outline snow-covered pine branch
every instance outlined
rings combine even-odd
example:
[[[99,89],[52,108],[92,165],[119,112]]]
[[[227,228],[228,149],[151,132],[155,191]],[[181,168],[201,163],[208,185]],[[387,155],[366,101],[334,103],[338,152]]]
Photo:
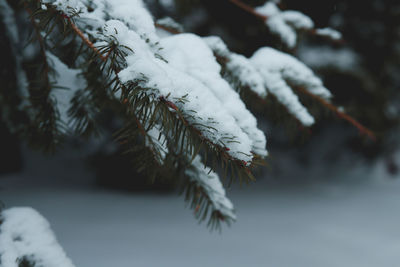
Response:
[[[278,5],[280,1],[267,0],[263,5],[254,8],[248,5],[244,2],[240,0],[229,0],[233,3],[244,10],[252,14],[263,21],[271,33],[277,35],[285,46],[290,49],[293,49],[297,46],[300,32],[305,32],[326,38],[339,43],[342,39],[341,33],[331,28],[326,28],[318,29],[314,28],[314,23],[312,19],[306,15],[298,11],[290,10],[281,10]]]
[[[327,106],[335,108],[327,101],[332,96],[310,69],[293,57],[268,47],[261,48],[250,58],[229,51],[226,45],[217,37],[202,37],[189,33],[182,33],[179,25],[167,19],[155,22],[142,0],[23,0],[21,9],[14,7],[15,11],[30,15],[30,23],[35,37],[28,47],[17,55],[26,63],[37,63],[41,68],[24,69],[29,79],[29,98],[21,91],[20,97],[29,103],[33,115],[24,132],[42,141],[56,143],[67,136],[91,135],[97,125],[97,117],[104,109],[111,110],[117,122],[116,140],[130,152],[135,151],[137,170],[147,169],[157,172],[167,169],[175,174],[177,179],[185,179],[190,194],[200,191],[203,197],[198,200],[197,195],[188,196],[195,208],[201,210],[200,214],[208,214],[203,207],[211,207],[211,223],[233,221],[235,217],[233,206],[226,196],[215,170],[221,170],[247,180],[252,179],[251,168],[267,155],[265,134],[257,127],[257,121],[240,97],[240,88],[247,88],[262,99],[272,94],[296,118],[304,125],[310,126],[314,120],[292,89],[298,87],[323,101]],[[297,31],[313,28],[312,20],[299,12],[281,11],[272,2],[265,7],[252,11],[264,18],[269,11],[270,24],[274,26],[290,48],[295,44]],[[172,26],[174,34],[166,34],[155,29],[156,24],[162,29]],[[16,24],[9,29],[18,28],[15,21],[6,16],[7,23]],[[321,33],[333,35],[330,31],[325,30]]]
[[[75,23],[80,26],[84,33],[98,41],[115,42],[117,46],[130,48],[126,52],[123,63],[126,67],[118,72],[118,78],[124,85],[134,81],[140,81],[138,85],[142,87],[150,88],[155,99],[164,98],[173,103],[182,112],[189,124],[198,129],[204,137],[216,144],[226,148],[228,154],[235,159],[247,162],[251,162],[253,152],[265,156],[265,138],[262,132],[256,128],[256,120],[245,107],[239,96],[219,75],[219,67],[214,58],[212,53],[200,38],[189,34],[180,35],[161,39],[157,37],[150,14],[145,10],[141,1],[113,1],[105,5],[103,1],[92,1],[96,11],[88,12],[85,1],[75,1],[73,6],[70,1],[50,1],[46,0],[45,3],[51,3],[68,16],[74,12],[79,13],[79,17],[75,17]],[[194,46],[199,55],[184,50]],[[187,102],[173,102],[182,97],[186,98]],[[201,75],[197,75],[200,71],[204,71]],[[101,14],[95,18],[94,14]],[[135,10],[134,14],[129,10]]]
[[[5,210],[0,213],[0,266],[5,267],[31,266],[54,267],[75,267],[57,241],[55,236],[51,229],[48,221],[36,211],[31,208],[24,208],[12,208]]]
[[[153,153],[157,162],[161,165],[168,154],[192,158],[201,150],[205,156],[211,154],[219,160],[212,160],[215,169],[214,162],[221,161],[224,166],[239,173],[240,178],[251,174],[248,168],[260,158],[267,156],[265,134],[258,129],[256,119],[246,108],[239,95],[220,74],[222,68],[217,62],[212,51],[201,37],[191,34],[180,34],[163,38],[158,36],[152,18],[141,1],[79,1],[46,0],[41,2],[32,0],[29,7],[44,17],[55,12],[67,27],[81,39],[81,43],[91,49],[94,54],[98,56],[105,82],[111,85],[106,95],[121,102],[137,125],[138,131],[144,135],[144,143]],[[49,96],[54,102],[57,117],[66,128],[61,131],[65,133],[76,125],[85,125],[89,122],[76,122],[71,104],[77,104],[80,90],[88,90],[92,81],[87,78],[89,69],[81,64],[89,58],[85,55],[78,55],[73,67],[65,65],[57,55],[57,51],[46,52],[47,65],[57,74],[49,76],[50,82],[56,86],[51,89]],[[52,36],[58,33],[50,32],[54,27],[42,28],[43,35]],[[123,134],[135,134],[130,129]],[[101,90],[92,86],[91,90]],[[205,194],[212,191],[204,190]]]
[[[304,64],[294,57],[269,47],[260,48],[250,59],[238,54],[230,52],[227,47],[219,37],[207,37],[206,41],[212,49],[217,57],[223,58],[219,62],[224,65],[225,73],[225,78],[233,83],[233,87],[237,83],[239,83],[239,88],[243,87],[248,88],[261,98],[265,98],[269,93],[274,96],[281,104],[285,106],[290,113],[305,126],[311,126],[315,121],[313,117],[301,103],[299,99],[291,87],[300,87],[321,98],[328,99],[331,97],[331,93],[323,85],[321,80]]]
[[[272,33],[278,35],[282,41],[287,47],[291,49],[296,46],[298,37],[296,32],[307,30],[314,28],[314,24],[312,20],[307,16],[297,11],[289,10],[285,11],[281,11],[277,5],[272,1],[268,1],[263,5],[255,8],[255,11],[265,16],[266,18],[265,23],[266,25]]]
[[[222,219],[229,224],[237,219],[236,218],[233,204],[226,196],[225,190],[217,174],[208,167],[205,168],[201,160],[200,156],[196,156],[192,162],[190,167],[185,171],[189,178],[189,185],[186,190],[186,199],[191,202],[191,206],[195,211],[195,216],[201,220],[205,220],[209,216],[210,218],[208,223],[213,228],[219,228],[220,219]]]

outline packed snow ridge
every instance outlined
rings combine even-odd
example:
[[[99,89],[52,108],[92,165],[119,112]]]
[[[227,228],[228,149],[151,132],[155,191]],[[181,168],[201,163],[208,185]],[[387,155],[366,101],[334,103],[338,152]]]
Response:
[[[300,12],[291,10],[283,11],[280,10],[276,3],[268,1],[263,5],[256,8],[255,7],[255,11],[267,17],[265,23],[266,25],[272,33],[278,35],[284,44],[291,48],[295,48],[297,41],[297,32],[300,30],[309,30],[313,28],[314,24],[312,20],[307,16]]]
[[[0,217],[0,267],[18,267],[21,261],[26,261],[32,264],[32,266],[51,267],[74,267],[73,263],[66,255],[64,251],[58,243],[46,219],[33,209],[28,207],[21,207],[17,208],[12,208],[2,211]]]

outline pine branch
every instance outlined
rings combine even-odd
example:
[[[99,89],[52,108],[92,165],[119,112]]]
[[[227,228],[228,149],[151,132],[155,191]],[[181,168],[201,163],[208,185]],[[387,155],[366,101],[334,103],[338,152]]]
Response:
[[[239,0],[228,0],[238,7],[243,10],[247,12],[264,22],[268,19],[268,17],[255,11],[256,10],[247,4]]]
[[[241,78],[237,76],[235,72],[230,70],[228,66],[229,62],[233,59],[231,57],[235,54],[228,50],[226,46],[222,43],[216,45],[214,40],[211,40],[212,48],[215,56],[223,68],[222,69],[225,78],[232,81],[231,82],[233,86],[236,90],[240,92],[242,88],[246,90],[246,94],[249,94],[257,98],[262,102],[266,104],[265,99],[253,90],[250,89],[249,85],[240,84]],[[332,111],[339,117],[347,121],[352,125],[357,128],[362,135],[368,136],[371,140],[375,141],[376,137],[374,133],[349,115],[346,114],[341,111],[335,106],[323,98],[319,96],[312,93],[301,86],[291,85],[291,88],[293,88],[304,94],[308,95],[319,103],[323,106]],[[239,81],[239,84],[235,86],[235,81]],[[218,43],[223,41],[218,39]],[[287,107],[284,108],[288,111]],[[296,118],[300,123],[300,121]]]
[[[213,150],[228,162],[231,162],[237,166],[240,170],[243,169],[243,172],[239,171],[238,174],[242,181],[242,177],[247,177],[245,180],[249,179],[252,180],[254,179],[248,166],[249,162],[243,162],[235,159],[227,153],[227,149],[220,145],[214,143],[210,140],[202,135],[200,131],[195,127],[188,122],[184,115],[182,111],[178,109],[177,105],[170,100],[166,100],[166,97],[159,97],[159,101],[165,105],[165,106],[172,115],[177,115],[184,125],[189,128],[189,131],[193,132],[200,138],[201,142],[209,146],[215,148],[211,150]],[[103,56],[90,40],[85,37],[82,32],[73,22],[66,14],[61,15],[66,18],[74,31],[90,49],[92,49],[94,53],[98,55],[98,56],[103,62],[107,61],[108,57]],[[124,92],[129,90],[116,79],[116,81]],[[142,129],[144,128],[137,119],[138,128]],[[118,75],[119,69],[114,69],[115,75]],[[142,134],[145,134],[145,131],[141,131]],[[217,168],[213,165],[213,169]],[[196,155],[192,155],[193,157]]]
[[[42,67],[39,71],[39,78],[37,81],[35,76],[30,82],[30,101],[33,107],[32,112],[32,120],[26,132],[21,134],[27,135],[31,146],[42,148],[43,145],[45,151],[53,152],[62,137],[61,130],[63,126],[59,122],[57,117],[58,115],[54,107],[54,103],[50,96],[50,92],[54,86],[51,82],[49,77],[51,70],[46,52],[47,50],[47,45],[45,40],[41,34],[40,26],[35,20],[36,13],[32,11],[27,2],[23,3],[24,8],[29,15],[29,18],[39,46]],[[36,66],[31,67],[36,74],[38,71]],[[35,75],[32,72],[31,75]]]
[[[227,0],[229,1],[233,4],[265,23],[269,18],[269,17],[258,12],[254,8],[240,0]],[[343,44],[346,42],[341,38],[332,38],[331,34],[325,34],[327,33],[326,29],[317,29],[313,28],[315,29],[304,29],[306,33],[310,34],[311,35],[322,37],[333,42],[334,43],[339,44]]]
[[[372,140],[372,141],[376,141],[376,137],[374,133],[370,130],[364,126],[355,119],[349,115],[343,112],[337,107],[320,97],[313,94],[301,87],[292,87],[303,94],[304,94],[309,96],[317,101],[325,107],[334,113],[340,118],[344,120],[345,120],[358,129],[361,134],[366,136]]]

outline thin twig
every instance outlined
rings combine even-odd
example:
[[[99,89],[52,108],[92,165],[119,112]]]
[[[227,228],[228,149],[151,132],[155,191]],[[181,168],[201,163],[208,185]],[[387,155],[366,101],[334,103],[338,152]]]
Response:
[[[68,21],[70,23],[71,27],[76,34],[81,38],[83,42],[97,54],[102,61],[106,62],[108,58],[109,55],[103,56],[100,52],[95,46],[83,33],[76,25],[69,16],[64,15],[63,17],[65,17]]]
[[[253,8],[247,4],[246,4],[239,0],[228,0],[230,1],[237,6],[242,9],[253,15],[258,18],[262,20],[262,21],[266,21],[268,18],[268,17],[264,15],[259,13]]]
[[[178,30],[164,25],[158,24],[160,23],[155,23],[155,25],[156,27],[164,30],[173,34],[179,34],[182,32]]]
[[[368,136],[371,140],[376,141],[376,137],[374,133],[370,130],[364,126],[352,117],[339,110],[339,108],[329,102],[321,97],[313,94],[301,87],[295,87],[295,89],[302,93],[311,97],[319,102],[324,106],[333,112],[339,117],[347,121],[354,126],[359,130],[361,134]]]

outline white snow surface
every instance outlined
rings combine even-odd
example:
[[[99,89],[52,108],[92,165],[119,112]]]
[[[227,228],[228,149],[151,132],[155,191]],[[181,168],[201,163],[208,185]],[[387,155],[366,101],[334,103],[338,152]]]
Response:
[[[46,219],[33,209],[28,207],[19,207],[5,210],[1,212],[0,217],[3,222],[0,225],[0,267],[18,267],[18,259],[20,260],[24,257],[33,261],[35,266],[50,267],[75,267],[66,255],[64,251],[58,243]]]
[[[255,11],[267,17],[265,23],[271,32],[279,36],[282,41],[287,47],[292,48],[296,47],[297,41],[297,32],[300,30],[308,30],[313,28],[314,24],[312,20],[307,16],[300,12],[291,10],[281,11],[275,3],[271,1],[267,1],[264,5],[255,8]]]
[[[400,183],[399,176],[391,177],[385,172],[384,164],[370,164],[363,166],[353,160],[345,160],[350,169],[346,169],[336,161],[326,164],[314,161],[312,170],[287,157],[287,152],[281,152],[274,161],[282,163],[280,175],[273,171],[267,173],[264,179],[259,175],[257,184],[227,189],[230,199],[234,201],[238,219],[230,228],[224,227],[221,234],[208,231],[204,224],[197,225],[192,213],[183,203],[183,198],[176,195],[139,192],[120,192],[92,186],[93,176],[84,167],[84,160],[75,156],[59,154],[55,157],[48,157],[35,153],[26,159],[26,169],[21,173],[0,176],[0,199],[8,206],[32,206],[49,220],[60,244],[77,266],[90,267],[123,267],[127,266],[164,267],[218,267],[222,266],[237,267],[249,266],[253,267],[340,267],[347,266],[356,267],[397,266],[400,260],[400,236],[399,227]],[[291,177],[291,184],[275,184]],[[267,182],[265,178],[273,176],[275,182]],[[306,183],[307,178],[316,182]]]
[[[194,182],[204,190],[209,198],[212,205],[213,210],[218,211],[225,216],[233,220],[236,220],[236,217],[233,204],[226,196],[225,190],[218,176],[218,174],[213,171],[211,171],[209,167],[205,167],[201,160],[201,156],[196,156],[192,163],[192,168],[186,170],[185,172],[188,176],[191,181]]]
[[[248,58],[244,56],[230,51],[220,37],[214,36],[204,37],[203,39],[216,55],[223,57],[227,60],[226,67],[228,71],[238,79],[242,85],[247,87],[262,98],[265,98],[267,95],[267,91],[265,87],[263,79],[256,69],[251,63]]]
[[[216,61],[212,51],[201,38],[193,34],[179,34],[161,40],[160,44],[164,49],[162,50],[163,54],[169,63],[173,67],[195,78],[211,92],[211,96],[205,96],[205,92],[201,92],[202,88],[200,87],[198,93],[194,93],[195,89],[193,87],[188,91],[189,103],[195,98],[201,103],[208,103],[208,105],[199,106],[195,109],[198,113],[196,115],[204,113],[203,118],[214,118],[215,126],[220,133],[222,125],[230,120],[231,115],[235,122],[224,131],[228,134],[231,130],[240,142],[245,144],[245,140],[249,139],[250,143],[250,151],[262,156],[266,156],[267,152],[265,148],[266,144],[266,139],[264,133],[257,128],[257,120],[246,108],[238,93],[231,88],[227,81],[220,76],[221,67]],[[249,154],[249,149],[243,148],[242,152]],[[213,106],[211,101],[215,102],[215,108],[210,108]],[[222,113],[222,106],[227,114]],[[232,145],[226,145],[231,149]],[[203,110],[208,108],[208,112]],[[239,129],[234,126],[235,125],[239,126]],[[238,158],[237,153],[234,157]],[[237,150],[238,154],[241,151]]]
[[[327,99],[331,98],[331,93],[323,85],[321,80],[304,64],[294,57],[271,48],[267,47],[263,47],[256,51],[250,59],[252,63],[263,77],[264,79],[265,85],[270,93],[276,96],[277,100],[283,104],[293,116],[295,116],[303,125],[308,126],[312,125],[314,122],[314,118],[309,114],[307,110],[300,102],[298,98],[291,89],[291,86],[297,86],[302,88],[317,96]]]
[[[156,39],[154,22],[152,17],[146,8],[142,0],[62,0],[43,0],[43,3],[55,5],[57,9],[68,15],[72,15],[73,11],[79,11],[79,17],[75,18],[78,24],[83,27],[88,26],[93,30],[92,34],[103,27],[106,21],[112,18],[118,19],[125,23],[128,27],[136,32],[144,38]],[[89,12],[88,9],[89,6],[93,8],[93,11]]]

